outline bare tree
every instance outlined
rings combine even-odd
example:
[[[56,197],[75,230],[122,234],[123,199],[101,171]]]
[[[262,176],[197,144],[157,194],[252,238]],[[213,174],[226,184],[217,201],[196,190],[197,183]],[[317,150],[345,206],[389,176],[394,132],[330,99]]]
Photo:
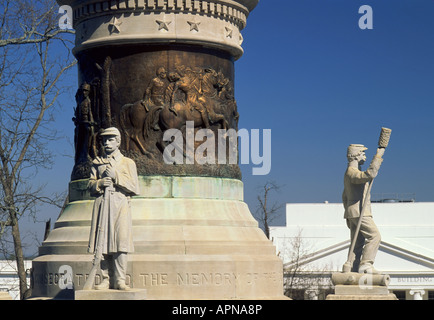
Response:
[[[57,15],[58,6],[54,0],[3,0],[0,6],[2,13],[0,17],[1,21],[0,38],[0,47],[17,45],[41,43],[51,39],[57,39],[65,33],[75,34],[74,30],[60,29],[57,23],[58,18]]]
[[[266,236],[270,239],[270,235],[269,228],[271,222],[279,215],[280,211],[284,206],[284,204],[280,204],[271,200],[271,192],[279,192],[281,187],[275,183],[268,181],[261,188],[261,193],[257,196],[258,204],[257,208],[255,212],[255,217],[262,226]]]
[[[327,264],[321,266],[312,263],[315,253],[314,247],[306,241],[303,237],[301,228],[296,235],[293,237],[286,239],[284,244],[280,249],[279,255],[283,257],[287,261],[284,265],[283,271],[284,277],[284,293],[285,295],[294,299],[304,299],[303,295],[300,297],[300,292],[304,293],[307,290],[312,290],[319,291],[320,288],[327,291],[331,289],[330,277],[331,265]]]
[[[292,297],[294,296],[294,291],[309,286],[307,277],[300,277],[300,273],[305,273],[306,266],[302,263],[313,255],[313,250],[307,246],[302,237],[302,232],[300,229],[298,233],[295,237],[288,239],[288,243],[289,247],[284,249],[286,249],[286,258],[290,261],[284,265],[284,276],[285,280],[284,287],[285,295]]]
[[[24,299],[27,288],[22,239],[19,226],[19,219],[26,215],[36,215],[39,203],[58,204],[51,195],[44,195],[44,186],[36,184],[34,177],[40,168],[51,168],[53,158],[48,145],[49,141],[56,139],[57,135],[51,124],[54,120],[53,112],[62,87],[62,76],[77,63],[70,52],[71,41],[64,35],[73,31],[58,29],[58,6],[54,0],[15,0],[13,1],[3,1],[0,6],[3,10],[0,19],[0,233],[3,248],[7,247],[8,235],[12,238],[11,245],[14,251],[13,255],[16,261],[19,280],[20,296]]]

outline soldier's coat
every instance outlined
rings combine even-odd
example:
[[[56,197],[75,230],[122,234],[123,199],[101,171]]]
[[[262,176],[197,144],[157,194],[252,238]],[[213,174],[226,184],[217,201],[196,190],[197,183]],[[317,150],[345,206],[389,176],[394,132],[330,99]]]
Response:
[[[366,209],[363,216],[368,217],[372,216],[371,208],[370,195],[367,191],[369,182],[377,176],[380,167],[383,159],[375,156],[366,172],[354,167],[348,167],[345,173],[344,180],[344,189],[342,197],[343,203],[345,210],[344,218],[355,218],[359,217],[362,209],[362,202],[367,200]]]
[[[93,254],[97,241],[97,231],[98,221],[103,213],[108,215],[107,224],[104,228],[104,242],[102,253],[107,254],[122,252],[128,253],[134,251],[132,236],[132,227],[130,203],[130,196],[139,194],[139,188],[137,170],[134,161],[124,156],[118,150],[109,158],[101,158],[97,157],[93,162],[89,184],[89,189],[92,195],[96,197],[93,209],[88,251]],[[116,173],[116,178],[114,184],[115,190],[110,192],[108,206],[108,208],[103,205],[104,199],[104,190],[99,188],[97,184],[98,180],[104,177],[103,173],[106,169],[108,165],[112,166]]]

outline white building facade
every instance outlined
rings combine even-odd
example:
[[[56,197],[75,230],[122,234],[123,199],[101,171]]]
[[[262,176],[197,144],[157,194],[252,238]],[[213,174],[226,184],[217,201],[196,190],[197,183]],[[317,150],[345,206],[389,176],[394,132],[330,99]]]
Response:
[[[0,293],[2,293],[2,297],[8,297],[4,294],[6,293],[14,300],[20,300],[19,283],[19,279],[18,279],[16,263],[15,261],[5,260],[0,260]],[[27,278],[28,286],[30,283],[30,269],[32,266],[31,260],[25,260],[24,262],[27,273]]]
[[[379,250],[374,264],[375,268],[391,276],[389,290],[397,295],[400,300],[434,300],[434,202],[396,202],[394,203],[372,203],[373,218],[379,228],[382,238]],[[286,227],[270,227],[270,236],[286,268],[290,270],[294,263],[294,242],[302,243],[305,253],[299,259],[299,274],[305,273],[322,279],[321,283],[328,283],[322,288],[330,290],[331,283],[327,282],[332,272],[340,271],[347,258],[350,242],[350,234],[343,216],[344,212],[342,204],[330,203],[322,204],[286,204]],[[305,299],[323,299],[320,286],[314,289],[310,288],[305,292]]]

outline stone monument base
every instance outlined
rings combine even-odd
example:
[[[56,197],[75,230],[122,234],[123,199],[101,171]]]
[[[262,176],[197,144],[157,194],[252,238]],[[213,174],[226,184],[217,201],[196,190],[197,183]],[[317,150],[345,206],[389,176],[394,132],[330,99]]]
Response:
[[[75,291],[75,300],[147,300],[147,293],[145,289],[134,289],[132,288],[128,290],[115,290],[111,289],[103,290],[79,290]]]
[[[185,177],[139,176],[141,194],[131,199],[133,226],[134,252],[128,254],[128,262],[126,284],[135,289],[146,289],[148,300],[254,299],[283,299],[283,268],[281,259],[276,255],[276,249],[258,226],[243,198],[243,186],[241,180],[206,177]],[[82,289],[92,265],[93,256],[87,250],[93,202],[87,192],[87,180],[70,182],[69,202],[56,222],[55,226],[39,250],[40,255],[33,262],[33,295],[39,297],[51,297],[55,299],[74,299],[73,293]],[[101,277],[98,273],[94,283],[99,284]],[[61,289],[69,285],[75,290]]]
[[[350,272],[345,273],[336,273],[332,274],[332,282],[335,286],[335,293],[327,296],[326,300],[397,300],[396,296],[392,293],[390,293],[387,286],[390,281],[390,275],[374,274],[365,274]]]

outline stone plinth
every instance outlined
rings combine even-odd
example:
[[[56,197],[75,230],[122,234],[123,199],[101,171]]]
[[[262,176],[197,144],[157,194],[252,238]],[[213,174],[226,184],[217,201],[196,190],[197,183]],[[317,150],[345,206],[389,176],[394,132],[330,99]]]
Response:
[[[338,295],[387,295],[390,293],[387,287],[383,286],[373,285],[336,285],[335,288],[335,294]]]
[[[391,293],[387,295],[359,295],[328,295],[326,299],[327,300],[398,300],[394,294]]]
[[[235,179],[195,177],[155,177],[139,177],[141,194],[131,200],[135,252],[128,255],[127,284],[133,289],[147,289],[147,299],[266,299],[283,297],[283,286],[282,261],[276,256],[275,248],[260,229],[243,200],[243,183]],[[93,202],[87,192],[84,181],[71,183],[70,202],[61,214],[49,236],[40,248],[40,256],[33,261],[33,292],[34,296],[64,297],[69,294],[72,298],[73,290],[60,288],[70,281],[76,291],[82,289],[84,282],[91,267],[92,255],[87,254],[87,246]]]
[[[117,290],[113,290],[107,289],[109,290],[79,290],[75,291],[75,300],[146,300],[147,295],[146,290],[142,289]]]
[[[332,282],[335,287],[335,294],[328,295],[326,299],[329,300],[397,300],[396,296],[392,293],[390,293],[387,286],[390,281],[390,276],[381,274],[365,274],[350,272],[345,273],[336,273],[332,274]]]
[[[351,272],[345,272],[347,273],[341,272],[343,273],[336,273],[332,274],[332,283],[335,285],[352,285],[357,286],[362,285],[379,286],[383,286],[387,287],[390,282],[390,276],[381,274],[366,274]]]

